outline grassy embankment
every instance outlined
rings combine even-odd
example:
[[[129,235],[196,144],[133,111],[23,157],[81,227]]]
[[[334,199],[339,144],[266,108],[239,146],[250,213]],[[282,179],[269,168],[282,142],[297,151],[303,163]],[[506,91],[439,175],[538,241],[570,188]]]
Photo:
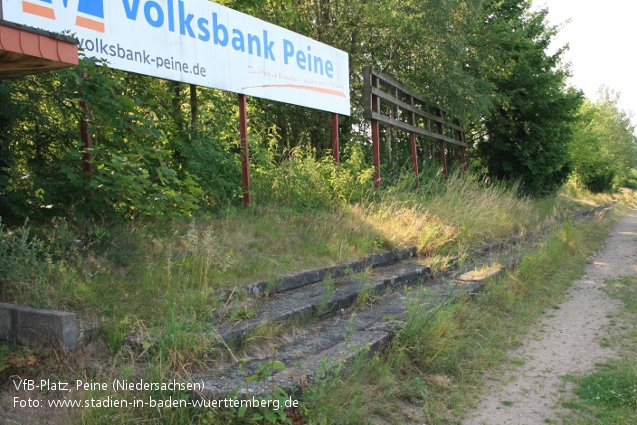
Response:
[[[247,210],[229,209],[221,215],[182,222],[68,225],[63,221],[29,231],[39,236],[37,242],[27,237],[27,228],[4,230],[3,267],[8,268],[3,289],[5,300],[22,302],[35,306],[81,311],[84,316],[99,316],[104,324],[101,339],[110,349],[110,355],[90,347],[58,363],[45,352],[3,349],[2,368],[36,376],[40,370],[71,377],[96,358],[112,365],[108,378],[140,374],[153,381],[211,366],[223,348],[210,334],[198,333],[198,324],[213,315],[219,304],[212,293],[217,289],[275,277],[290,271],[337,263],[391,248],[416,245],[422,254],[431,254],[433,264],[443,265],[444,253],[465,251],[480,244],[555,221],[582,206],[571,194],[540,200],[516,197],[515,190],[483,185],[457,176],[444,183],[434,180],[414,192],[408,185],[368,195],[362,202],[306,212],[264,204]],[[475,384],[478,371],[502,360],[502,350],[510,345],[511,334],[541,310],[548,299],[558,296],[560,286],[546,294],[540,291],[540,301],[529,302],[529,296],[536,296],[524,279],[534,279],[565,269],[562,285],[576,273],[577,260],[603,236],[605,225],[598,222],[585,226],[570,223],[557,230],[548,245],[553,251],[529,255],[529,263],[521,265],[518,278],[501,281],[473,303],[462,303],[431,318],[413,313],[411,331],[402,333],[391,353],[369,369],[353,374],[344,382],[327,379],[307,395],[306,415],[318,419],[331,416],[338,407],[339,423],[355,423],[381,411],[390,418],[401,417],[391,403],[418,394],[427,402],[428,418],[440,416],[440,405],[450,409],[459,402],[452,396],[429,397],[429,391],[442,395],[431,376],[445,377],[455,387],[468,388]],[[165,423],[216,422],[209,412],[142,412],[132,409],[115,412],[97,411],[81,415],[84,422],[122,421],[132,417],[160,420]],[[139,358],[119,348],[124,336],[139,329],[150,329],[160,340]],[[489,360],[480,360],[481,353],[468,354],[463,351],[476,346],[476,338],[494,340],[477,330],[502,329],[504,340],[485,350],[501,354],[489,354]],[[512,314],[518,318],[501,327],[495,324]],[[586,202],[604,202],[608,197],[589,197]],[[343,397],[353,400],[341,407]],[[585,238],[585,230],[596,236]],[[533,255],[544,256],[533,262]]]
[[[369,195],[361,203],[308,211],[277,207],[271,203],[257,205],[247,210],[231,208],[215,217],[199,217],[190,221],[113,223],[91,222],[68,224],[62,219],[47,226],[3,229],[2,237],[8,252],[2,253],[6,277],[2,289],[4,300],[38,307],[77,311],[87,316],[99,316],[104,322],[104,329],[115,350],[123,336],[137,326],[162,327],[170,315],[187,316],[203,319],[211,316],[218,305],[213,292],[220,288],[230,288],[256,281],[272,279],[290,272],[348,261],[393,248],[417,246],[421,254],[433,255],[435,264],[448,252],[463,252],[472,247],[518,232],[523,232],[573,210],[575,203],[562,196],[538,201],[515,196],[514,190],[483,185],[456,177],[445,184],[435,180],[415,193],[406,185]]]

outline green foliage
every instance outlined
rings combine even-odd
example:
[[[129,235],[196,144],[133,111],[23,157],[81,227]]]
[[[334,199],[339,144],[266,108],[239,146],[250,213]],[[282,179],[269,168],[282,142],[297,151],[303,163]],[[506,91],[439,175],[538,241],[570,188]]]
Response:
[[[79,67],[1,83],[17,115],[1,135],[12,162],[2,168],[3,209],[18,216],[44,217],[74,211],[79,214],[119,217],[188,215],[195,208],[202,191],[192,176],[178,174],[169,148],[157,123],[159,117],[153,113],[162,92],[161,85],[157,80],[110,69],[106,66],[91,59],[83,59]],[[85,112],[80,106],[80,100],[85,100],[91,109],[89,130],[93,137],[93,149],[84,151],[79,132],[79,122]],[[90,176],[81,169],[84,153],[93,155],[91,163],[95,171]]]
[[[285,403],[289,396],[283,389],[269,382],[274,374],[273,371],[281,372],[285,370],[285,366],[281,361],[274,359],[269,360],[259,365],[257,371],[253,374],[248,376],[246,370],[242,367],[248,360],[242,359],[239,364],[245,374],[246,388],[249,388],[250,382],[256,382],[262,384],[265,396],[259,397],[251,397],[249,390],[247,396],[248,400],[257,405],[253,407],[254,412],[250,420],[254,423],[260,423],[287,424],[292,423],[285,413]],[[248,408],[248,404],[244,404],[237,410],[237,417],[242,418],[246,415]]]
[[[103,65],[87,68],[88,74],[84,79],[77,71],[68,71],[76,81],[82,83],[82,97],[91,107],[91,132],[97,135],[95,145],[91,151],[95,173],[87,179],[86,173],[79,169],[81,149],[77,144],[67,151],[68,157],[73,158],[75,166],[66,165],[60,169],[77,189],[83,188],[90,203],[76,205],[79,211],[87,211],[94,215],[101,211],[108,211],[124,217],[147,216],[176,216],[187,215],[196,207],[197,197],[203,193],[195,181],[187,176],[180,178],[171,160],[172,152],[164,145],[156,141],[164,136],[154,121],[158,118],[150,113],[157,103],[154,99],[157,88],[149,77],[133,76],[110,69]]]
[[[26,224],[21,228],[16,229],[12,232],[8,233],[0,218],[0,283],[4,284],[9,281],[30,280],[35,279],[40,275],[39,271],[43,268],[46,268],[46,260],[42,261],[41,257],[43,245],[38,239],[30,236],[30,230]]]
[[[248,320],[252,318],[256,317],[257,313],[254,311],[244,306],[234,310],[230,313],[229,320],[231,321],[235,321]]]
[[[328,156],[317,158],[315,152],[309,148],[295,148],[288,155],[277,163],[273,149],[261,150],[256,153],[255,168],[253,175],[253,189],[257,202],[273,202],[296,210],[331,209],[348,202],[354,203],[360,201],[369,191],[373,177],[373,169],[365,163],[361,150],[357,147],[353,147],[349,156],[349,161],[339,166],[333,163],[332,159]]]
[[[599,93],[599,99],[594,102],[586,101],[582,107],[576,124],[574,137],[570,147],[574,174],[578,182],[594,193],[610,192],[616,189],[620,185],[631,185],[632,170],[637,164],[637,139],[630,121],[630,116],[617,107],[619,96],[607,88],[602,88]]]
[[[439,356],[443,357],[448,353],[445,347],[454,345],[453,339],[461,334],[462,330],[458,328],[458,322],[462,320],[462,315],[466,308],[462,303],[432,311],[427,309],[427,294],[425,288],[418,288],[415,294],[410,292],[410,297],[408,307],[408,317],[406,325],[399,331],[396,346],[400,350],[404,350],[414,362],[423,362],[422,365],[437,363]]]
[[[570,173],[568,145],[572,136],[571,123],[581,102],[582,93],[566,88],[567,71],[559,65],[562,50],[549,57],[546,51],[556,31],[545,23],[547,11],[530,12],[530,3],[522,0],[487,0],[483,10],[484,26],[474,39],[475,48],[484,59],[477,70],[493,87],[493,107],[485,112],[481,137],[477,144],[477,152],[492,177],[499,179],[520,180],[524,192],[537,195],[553,192],[561,186]]]
[[[349,2],[226,0],[224,4],[344,50],[350,57],[352,117],[341,117],[342,166],[336,168],[329,160],[331,145],[330,113],[259,99],[249,100],[250,144],[254,166],[252,181],[256,202],[278,202],[296,210],[329,208],[366,198],[372,181],[369,124],[362,116],[363,101],[360,71],[369,63],[459,116],[473,133],[484,135],[477,145],[481,168],[497,179],[521,180],[524,191],[539,195],[557,189],[568,173],[571,117],[581,95],[565,89],[566,71],[559,66],[561,51],[550,57],[544,52],[556,30],[544,24],[545,12],[529,13],[529,3],[521,0],[453,0],[442,2],[353,1]],[[234,94],[109,69],[102,63],[84,58],[77,68],[0,82],[0,100],[5,107],[0,112],[0,213],[5,219],[38,218],[68,215],[117,218],[190,216],[195,209],[219,210],[240,201],[241,189],[237,102]],[[405,134],[384,128],[381,166],[384,185],[390,185],[408,165],[410,154]],[[84,112],[79,106],[80,99],[89,102],[93,148],[85,152],[77,130]],[[419,157],[432,169],[437,168],[437,150],[420,140]],[[95,172],[90,176],[81,169],[84,153],[90,153]],[[187,90],[197,93],[197,104],[193,104]],[[620,181],[625,174],[614,173],[613,178]]]
[[[215,207],[223,206],[238,198],[241,185],[241,169],[239,153],[238,122],[238,107],[235,95],[215,90],[198,88],[198,110],[199,118],[197,127],[189,131],[183,128],[185,124],[180,124],[181,130],[171,123],[171,118],[177,116],[185,117],[182,110],[185,97],[180,91],[165,108],[164,121],[165,133],[173,150],[173,157],[180,176],[191,176],[205,192],[199,198],[203,205]]]
[[[64,267],[62,262],[56,263],[52,254],[52,245],[32,234],[27,222],[21,227],[9,230],[4,226],[0,216],[0,292],[3,300],[23,299],[27,298],[44,304],[49,307],[54,307],[49,292],[50,288],[48,284],[57,277],[59,270]]]
[[[628,171],[627,175],[622,183],[622,186],[625,187],[635,190],[637,190],[637,169],[632,169]]]

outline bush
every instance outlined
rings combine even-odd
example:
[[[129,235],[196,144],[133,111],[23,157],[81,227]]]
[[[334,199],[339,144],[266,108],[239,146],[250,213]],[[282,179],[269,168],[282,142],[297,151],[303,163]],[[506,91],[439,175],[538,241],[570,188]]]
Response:
[[[613,192],[621,185],[631,185],[631,176],[635,176],[633,171],[637,160],[637,148],[636,139],[629,115],[617,107],[619,96],[608,89],[602,88],[599,93],[599,99],[595,102],[586,101],[582,107],[576,124],[574,128],[574,136],[569,148],[574,175],[581,184],[593,193]]]
[[[577,179],[585,188],[594,193],[612,192],[616,185],[616,174],[615,170],[603,164],[599,160],[600,164],[589,164],[581,166],[575,173]]]
[[[353,148],[349,154],[350,158],[348,162],[338,165],[334,164],[331,157],[316,158],[314,151],[308,148],[296,148],[291,150],[288,156],[280,162],[276,162],[271,150],[261,150],[257,152],[254,167],[252,187],[255,196],[261,202],[274,202],[298,210],[332,209],[344,203],[360,201],[372,187],[373,169],[364,162],[364,156],[359,148]]]
[[[626,187],[635,190],[637,190],[637,169],[631,169],[627,174],[626,178],[622,181],[622,187]]]
[[[94,59],[82,59],[79,67],[0,82],[0,100],[7,108],[0,113],[0,207],[4,217],[40,219],[56,216],[68,216],[69,212],[110,218],[143,216],[162,217],[188,216],[198,205],[202,190],[193,176],[182,172],[168,141],[167,131],[159,125],[166,121],[162,108],[160,95],[166,92],[160,81],[111,69]],[[93,148],[86,153],[80,140],[79,124],[86,111],[79,107],[81,99],[91,106],[89,132],[93,134]],[[83,170],[84,153],[91,154],[94,171],[90,175]]]
[[[0,217],[0,291],[3,300],[10,301],[17,298],[24,299],[24,294],[28,294],[29,299],[45,299],[46,283],[55,272],[56,268],[54,264],[47,244],[35,236],[30,235],[30,229],[26,223],[20,228],[9,230],[3,225]]]

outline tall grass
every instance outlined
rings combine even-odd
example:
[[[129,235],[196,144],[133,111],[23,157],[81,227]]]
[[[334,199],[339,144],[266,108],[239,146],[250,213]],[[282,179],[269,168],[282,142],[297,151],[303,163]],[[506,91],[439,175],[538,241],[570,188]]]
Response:
[[[456,303],[433,310],[424,309],[422,304],[428,302],[427,291],[413,290],[410,296],[407,321],[395,338],[388,355],[352,367],[347,373],[323,379],[306,394],[306,414],[312,423],[320,423],[336,416],[341,424],[389,423],[395,424],[412,423],[442,424],[457,423],[475,400],[474,398],[485,383],[485,373],[507,360],[507,351],[517,345],[520,338],[546,309],[563,299],[565,290],[582,272],[587,259],[600,245],[610,229],[612,221],[592,220],[585,224],[568,222],[555,226],[549,237],[536,247],[523,253],[523,260],[518,268],[499,279],[487,281],[484,292]]]
[[[403,243],[417,246],[420,252],[426,254],[438,251],[441,247],[460,248],[475,245],[528,229],[540,223],[540,217],[531,198],[517,196],[517,186],[508,187],[489,184],[479,180],[473,175],[456,172],[450,175],[446,181],[439,176],[421,183],[417,189],[410,192],[398,185],[387,190],[365,205],[354,206],[370,225],[382,232],[391,244]],[[415,186],[414,177],[408,176],[401,180]]]
[[[183,221],[111,223],[102,221],[57,222],[44,226],[0,227],[0,278],[4,300],[40,307],[67,309],[102,318],[102,341],[97,343],[114,366],[95,379],[134,378],[162,381],[177,377],[184,381],[192,371],[214,365],[224,349],[208,326],[227,302],[217,296],[217,289],[230,288],[258,280],[271,280],[288,272],[344,262],[387,249],[416,245],[422,254],[459,252],[554,220],[572,210],[575,196],[540,200],[517,196],[517,187],[492,184],[469,174],[454,173],[445,181],[439,173],[416,178],[408,173],[384,183],[381,190],[371,189],[371,174],[362,161],[338,167],[329,160],[318,160],[308,153],[298,152],[276,167],[265,167],[255,173],[255,204],[247,209],[229,206],[225,210]],[[453,374],[452,364],[463,365],[459,356],[471,360],[463,367],[475,367],[481,358],[469,350],[476,340],[461,339],[479,330],[466,323],[477,317],[463,304],[425,323],[414,312],[410,318],[413,335],[402,335],[392,361],[385,363],[378,358],[355,378],[344,394],[341,384],[328,383],[334,392],[333,398],[323,396],[317,417],[332,409],[329,399],[337,403],[363,390],[363,397],[349,403],[353,410],[342,410],[341,416],[355,423],[365,409],[371,409],[369,391],[386,396],[386,402],[376,405],[388,409],[415,387],[425,397],[431,389],[427,382],[411,379],[396,386],[396,368],[435,367],[441,373]],[[233,423],[232,413],[142,409],[90,409],[78,414],[78,423],[122,423],[133,420],[155,423]],[[514,283],[501,286],[503,293],[490,299],[493,304],[512,314],[524,303],[527,286]],[[141,353],[122,349],[122,340],[133,333],[141,335]],[[187,397],[182,393],[161,393],[157,397]],[[130,392],[118,396],[130,399],[143,394]],[[84,369],[73,366],[67,375]],[[552,264],[552,255],[541,260]],[[484,312],[496,308],[486,304]],[[529,275],[537,274],[532,264]]]
[[[372,190],[369,171],[360,159],[340,166],[299,151],[276,167],[261,167],[255,175],[255,205],[247,209],[230,207],[213,215],[196,217],[189,221],[134,222],[122,224],[92,221],[68,225],[64,222],[36,228],[8,229],[1,227],[3,245],[0,251],[4,300],[39,307],[63,308],[102,317],[107,340],[116,348],[126,334],[148,328],[160,334],[166,327],[165,317],[170,312],[196,322],[213,321],[225,302],[215,295],[218,288],[231,288],[259,280],[270,280],[290,272],[348,261],[387,249],[416,245],[422,254],[443,253],[464,250],[549,221],[571,206],[572,202],[554,203],[547,213],[547,201],[518,196],[516,187],[490,184],[470,174],[454,173],[445,181],[440,174],[417,179],[409,172],[379,190]],[[47,266],[36,276],[31,273],[40,266]]]

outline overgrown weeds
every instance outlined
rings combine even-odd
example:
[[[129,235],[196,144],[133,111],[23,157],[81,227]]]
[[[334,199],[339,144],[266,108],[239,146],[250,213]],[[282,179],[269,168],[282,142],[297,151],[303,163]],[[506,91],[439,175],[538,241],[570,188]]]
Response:
[[[109,373],[86,377],[105,380],[129,376],[151,380],[187,379],[191,372],[213,365],[227,348],[208,329],[220,310],[228,308],[214,291],[260,280],[270,280],[292,271],[340,263],[391,248],[416,244],[422,254],[461,253],[483,243],[549,223],[573,209],[575,201],[536,200],[518,197],[515,188],[490,185],[469,175],[452,175],[446,183],[439,177],[421,183],[416,191],[414,178],[406,176],[396,182],[396,186],[334,202],[305,200],[315,206],[306,209],[299,204],[281,202],[286,197],[315,196],[311,190],[301,193],[283,192],[248,209],[229,208],[215,216],[202,216],[183,222],[152,222],[136,221],[129,223],[87,222],[70,224],[60,221],[45,226],[12,228],[1,227],[3,245],[0,250],[3,272],[2,290],[4,299],[40,307],[63,308],[102,317],[102,338],[109,350],[113,365]],[[507,340],[493,329],[492,309],[500,312],[498,317],[522,314],[521,304],[537,307],[525,297],[538,297],[533,288],[542,288],[536,279],[558,273],[568,252],[575,259],[589,242],[575,238],[583,229],[574,223],[561,229],[552,248],[501,286],[494,284],[488,298],[479,297],[475,311],[463,304],[440,312],[434,319],[412,313],[413,334],[399,337],[397,347],[389,359],[376,359],[372,364],[380,367],[356,378],[371,392],[375,382],[384,382],[378,394],[387,393],[389,402],[405,395],[409,381],[423,395],[433,391],[428,379],[432,374],[450,379],[451,385],[466,386],[476,375],[460,371],[477,370],[499,361],[497,347],[483,348],[492,355],[485,360],[476,347],[484,347],[482,329],[495,333],[494,340]],[[116,422],[125,417],[168,423],[224,423],[224,414],[188,411],[154,412],[133,409],[92,411],[84,413],[82,423]],[[360,417],[354,407],[369,408],[379,414],[383,409],[371,408],[367,396],[349,402],[351,416],[343,409],[340,417]],[[136,351],[123,348],[123,339],[134,333],[145,335]],[[281,329],[269,326],[258,334],[260,340],[279,334]],[[319,418],[333,407],[308,406]],[[248,307],[234,312],[237,320],[254,314]],[[188,397],[185,393],[160,392],[156,397]],[[292,171],[297,165],[310,174],[310,164],[290,165]],[[396,387],[408,371],[417,373]],[[384,419],[393,421],[400,412],[394,411]],[[122,395],[131,399],[143,394],[133,392]],[[442,398],[431,397],[432,403],[446,404]],[[359,303],[373,301],[368,293]],[[319,196],[336,196],[333,192],[320,192]],[[325,294],[326,305],[333,294],[328,290]],[[333,400],[345,400],[336,390]],[[506,320],[505,329],[514,326]],[[360,391],[353,385],[349,392]],[[315,400],[321,398],[320,387]]]
[[[457,174],[444,183],[441,178],[422,183],[417,191],[405,191],[395,187],[414,184],[413,178],[405,177],[396,186],[368,194],[357,203],[332,204],[304,211],[273,205],[283,196],[314,196],[310,190],[307,194],[276,195],[273,200],[245,210],[230,208],[216,217],[202,217],[185,222],[149,222],[137,221],[126,224],[91,222],[69,225],[62,221],[45,226],[2,229],[3,299],[38,307],[48,307],[97,312],[106,318],[106,331],[138,319],[150,327],[161,323],[155,312],[174,308],[191,313],[201,320],[212,317],[218,305],[214,290],[235,287],[258,280],[270,280],[292,271],[324,266],[355,259],[387,249],[417,244],[421,254],[461,250],[536,226],[552,216],[537,211],[536,201],[517,197],[515,189],[488,185],[472,177]],[[311,170],[308,158],[300,158],[296,167]]]
[[[408,423],[455,423],[470,406],[483,380],[483,373],[506,360],[507,350],[517,345],[517,338],[548,308],[560,300],[571,281],[581,273],[587,258],[600,244],[609,230],[613,220],[592,219],[586,222],[566,222],[554,228],[548,237],[526,251],[519,266],[502,278],[487,281],[484,293],[432,310],[426,308],[427,290],[418,289],[412,290],[407,322],[396,337],[389,354],[372,362],[353,367],[346,375],[335,375],[321,382],[308,393],[306,409],[310,417],[318,423],[336,414],[342,424],[359,424],[375,422],[403,424]]]

